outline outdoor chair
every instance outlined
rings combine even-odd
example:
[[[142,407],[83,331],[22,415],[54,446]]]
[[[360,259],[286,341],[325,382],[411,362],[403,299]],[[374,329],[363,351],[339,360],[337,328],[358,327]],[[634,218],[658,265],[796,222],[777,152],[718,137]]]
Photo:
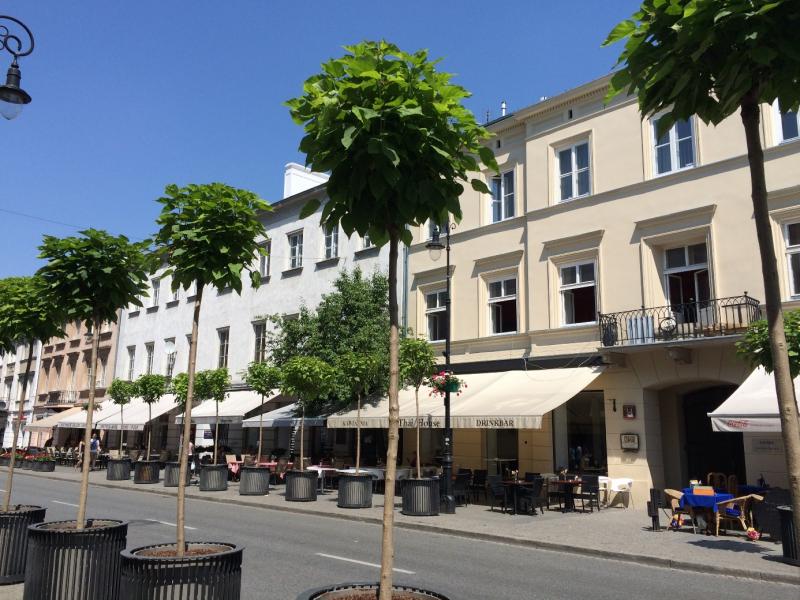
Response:
[[[136,462],[138,461],[141,454],[141,451],[137,449],[132,449],[129,451],[129,455],[132,462]]]
[[[614,499],[621,494],[624,496],[625,506],[627,508],[629,503],[633,508],[633,499],[632,492],[633,480],[626,478],[613,478],[609,490],[609,491],[614,493]]]
[[[581,500],[581,510],[585,512],[586,502],[588,499],[590,512],[593,512],[595,505],[599,513],[600,509],[600,495],[599,476],[593,475],[584,475],[582,478],[582,483],[579,491],[574,497]]]
[[[709,472],[706,481],[708,485],[719,491],[725,491],[727,488],[727,478],[724,473],[716,472]]]
[[[724,526],[726,522],[738,523],[745,532],[752,524],[752,506],[753,502],[759,502],[763,501],[763,497],[755,494],[748,495],[739,497],[717,503],[715,535],[719,536],[720,525],[723,524],[723,531],[726,530]]]
[[[550,508],[551,502],[557,502],[559,510],[562,506],[564,497],[564,492],[560,485],[556,482],[558,477],[554,477],[551,479],[546,479],[546,504],[548,511]]]
[[[498,475],[494,475],[487,478],[487,491],[490,503],[490,511],[494,510],[495,503],[499,501],[503,513],[506,513],[507,503],[507,496],[505,487],[502,483],[502,476]]]
[[[457,505],[459,504],[459,500],[461,500],[463,505],[469,505],[469,489],[471,477],[471,473],[467,472],[467,473],[462,472],[457,474],[453,484],[453,494]]]
[[[735,496],[739,493],[738,488],[738,477],[734,474],[728,475],[726,488],[727,492]]]
[[[537,507],[542,513],[547,500],[543,497],[544,481],[543,477],[534,477],[531,481],[533,486],[527,487],[521,487],[518,491],[520,504],[525,507],[526,512],[530,511],[534,515],[538,514]]]
[[[470,489],[476,502],[479,500],[481,495],[486,499],[487,493],[486,487],[487,483],[487,469],[474,469],[472,480],[470,485]]]
[[[273,473],[274,483],[277,484],[282,482],[278,480],[283,480],[285,476],[285,473],[288,467],[288,460],[285,456],[278,459],[277,464]]]
[[[232,454],[225,454],[225,460],[232,480],[237,481],[239,480],[239,472],[236,455]]]
[[[666,499],[671,511],[671,520],[681,520],[683,515],[687,516],[692,525],[693,531],[696,534],[696,526],[694,520],[694,516],[689,509],[683,508],[680,507],[680,501],[683,495],[681,491],[670,489],[665,489],[664,492]]]
[[[110,459],[114,460],[118,460],[120,457],[120,452],[117,450],[109,450],[109,455]]]

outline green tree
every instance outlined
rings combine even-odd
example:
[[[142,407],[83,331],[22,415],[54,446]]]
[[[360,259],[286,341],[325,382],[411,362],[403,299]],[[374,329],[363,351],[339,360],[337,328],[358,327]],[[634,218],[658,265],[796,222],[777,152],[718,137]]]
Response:
[[[198,378],[203,379],[207,392],[208,399],[214,401],[215,405],[215,428],[214,443],[213,464],[217,465],[218,451],[219,427],[219,403],[224,401],[227,396],[227,390],[231,383],[231,379],[227,368],[217,368],[219,369],[208,370],[198,373]]]
[[[152,422],[152,404],[157,402],[167,393],[168,387],[167,380],[163,375],[155,374],[143,374],[135,382],[138,394],[147,405],[148,409],[146,460],[150,461],[151,452]]]
[[[242,273],[249,272],[252,287],[260,286],[260,276],[257,267],[257,257],[266,253],[259,241],[267,237],[258,215],[271,209],[255,193],[218,183],[201,185],[191,184],[184,187],[169,185],[158,202],[163,206],[157,221],[160,228],[155,237],[156,255],[167,268],[163,274],[172,277],[172,290],[196,286],[186,387],[178,494],[176,550],[179,557],[185,554],[185,480],[188,467],[188,454],[191,430],[191,412],[195,381],[198,328],[204,289],[208,284],[220,291],[231,289],[240,295],[242,288]]]
[[[335,387],[336,373],[334,368],[324,361],[314,357],[307,357],[299,356],[288,360],[282,368],[282,374],[281,391],[284,395],[296,397],[301,411],[300,442],[300,471],[305,470],[304,458],[304,421],[307,411],[313,414],[319,411],[322,404]]]
[[[389,271],[388,284],[390,327],[389,380],[389,418],[386,489],[394,489],[399,432],[398,367],[399,322],[397,296],[397,267],[399,242],[410,244],[413,236],[408,226],[422,225],[429,219],[445,223],[451,214],[457,221],[461,216],[460,198],[466,180],[479,192],[490,193],[483,180],[469,176],[479,170],[478,156],[489,168],[498,168],[492,152],[480,142],[489,136],[462,103],[469,95],[465,89],[452,83],[450,74],[436,70],[437,61],[430,60],[426,50],[407,54],[391,43],[369,41],[346,47],[347,55],[324,62],[322,72],[309,78],[304,84],[303,95],[288,102],[293,119],[306,129],[299,149],[306,154],[306,164],[318,172],[330,172],[327,188],[328,200],[322,210],[320,223],[327,227],[341,226],[346,235],[368,235],[377,246],[389,243]],[[384,502],[380,600],[390,600],[393,557],[393,502]],[[302,217],[315,213],[321,201],[312,199],[302,211]]]
[[[263,415],[265,398],[272,395],[276,389],[280,388],[282,377],[282,373],[280,368],[263,362],[254,362],[249,364],[248,368],[244,374],[244,379],[245,383],[261,396],[261,401],[259,417],[258,450],[258,457],[256,463],[261,462],[263,443]]]
[[[107,391],[108,396],[110,397],[113,403],[120,407],[120,440],[119,447],[121,453],[123,449],[124,435],[124,406],[130,403],[133,398],[137,396],[137,385],[133,382],[121,379],[114,379],[111,383]],[[148,457],[149,455],[149,446],[148,448]]]
[[[102,230],[87,229],[78,236],[61,238],[45,235],[38,257],[48,262],[37,273],[45,282],[44,294],[53,305],[59,306],[67,319],[85,321],[93,333],[90,368],[87,419],[84,434],[84,453],[81,485],[76,528],[84,529],[90,460],[90,443],[95,399],[99,341],[101,324],[105,322],[116,322],[119,310],[132,304],[142,306],[139,298],[146,293],[147,274],[150,264],[146,251],[148,244],[144,242],[133,243],[125,236],[113,236]]]
[[[742,339],[736,344],[737,354],[755,366],[762,366],[769,374],[775,370],[770,341],[768,323],[764,320],[760,320],[751,324]],[[794,378],[800,375],[800,310],[795,310],[784,313],[784,323],[791,376]]]
[[[781,109],[797,111],[800,103],[800,52],[797,41],[797,32],[800,25],[800,4],[795,0],[645,0],[637,12],[612,30],[604,44],[627,40],[619,61],[622,66],[611,80],[610,97],[627,90],[637,95],[641,112],[646,116],[664,112],[658,123],[659,132],[664,132],[675,122],[696,115],[706,123],[717,124],[739,111],[744,127],[750,173],[754,219],[760,252],[770,346],[796,530],[800,531],[800,426],[784,332],[779,277],[767,200],[767,190],[760,130],[761,105],[778,101]]]
[[[13,426],[12,450],[8,468],[2,512],[8,511],[12,493],[16,453],[20,429],[24,416],[24,407],[37,339],[44,342],[52,337],[63,336],[62,317],[59,305],[52,302],[43,292],[44,283],[39,277],[13,277],[0,280],[0,349],[5,352],[15,350],[17,343],[25,345],[28,349],[24,377],[22,382],[18,405],[18,413]]]
[[[357,407],[356,450],[356,473],[359,473],[360,467],[361,441],[361,424],[360,420],[362,400],[380,386],[380,379],[385,361],[383,355],[369,354],[361,354],[353,352],[347,352],[340,357],[336,364],[339,376],[343,381],[343,387],[356,399]]]
[[[420,437],[419,392],[421,387],[435,370],[436,362],[434,351],[432,347],[425,339],[410,336],[404,338],[400,341],[399,360],[401,382],[405,385],[414,387],[415,393],[416,417],[416,462],[417,478],[421,478]]]

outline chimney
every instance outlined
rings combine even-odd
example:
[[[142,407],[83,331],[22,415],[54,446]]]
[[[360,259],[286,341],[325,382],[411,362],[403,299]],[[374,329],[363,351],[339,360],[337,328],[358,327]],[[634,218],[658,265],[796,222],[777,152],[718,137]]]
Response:
[[[283,197],[286,198],[317,186],[328,181],[328,175],[311,171],[310,169],[299,164],[291,162],[285,166],[284,183],[284,190]]]
[[[502,117],[506,116],[507,105],[505,100],[502,100],[500,105],[501,115]]]

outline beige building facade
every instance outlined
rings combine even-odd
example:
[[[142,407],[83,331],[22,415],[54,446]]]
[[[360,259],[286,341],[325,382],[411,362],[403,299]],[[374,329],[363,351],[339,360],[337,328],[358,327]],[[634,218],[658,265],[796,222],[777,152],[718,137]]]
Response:
[[[608,78],[602,78],[490,123],[500,173],[482,173],[493,194],[465,190],[460,201],[464,217],[451,232],[452,362],[457,373],[605,365],[603,372],[586,390],[546,416],[541,429],[510,432],[463,429],[453,433],[456,466],[492,469],[492,460],[505,457],[521,471],[550,472],[559,467],[631,478],[636,502],[646,498],[650,487],[681,487],[713,470],[737,474],[741,482],[786,485],[780,434],[712,433],[708,416],[747,376],[752,368],[735,355],[735,344],[748,324],[762,315],[763,287],[750,193],[750,183],[743,126],[737,115],[712,128],[695,118],[675,124],[666,135],[657,136],[654,119],[642,119],[635,99],[620,97],[605,105]],[[794,308],[800,294],[800,218],[800,143],[796,113],[781,114],[776,106],[762,107],[762,127],[770,210],[786,308]],[[433,257],[424,245],[431,235],[431,225],[417,229],[409,254],[408,325],[444,349],[445,256]]]

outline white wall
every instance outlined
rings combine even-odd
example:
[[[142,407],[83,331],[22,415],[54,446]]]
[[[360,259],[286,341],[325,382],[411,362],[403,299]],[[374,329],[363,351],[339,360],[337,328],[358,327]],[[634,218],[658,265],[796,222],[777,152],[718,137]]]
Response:
[[[17,416],[21,391],[21,378],[25,373],[28,347],[19,345],[15,354],[5,354],[0,361],[0,396],[6,403],[7,414],[2,442],[2,447],[11,447],[13,442],[13,424]],[[26,423],[31,422],[36,395],[40,365],[42,344],[37,341],[34,346],[34,359],[32,363],[23,409]],[[23,430],[18,441],[18,447],[28,446],[31,434]],[[7,382],[12,382],[10,395],[7,399]]]

